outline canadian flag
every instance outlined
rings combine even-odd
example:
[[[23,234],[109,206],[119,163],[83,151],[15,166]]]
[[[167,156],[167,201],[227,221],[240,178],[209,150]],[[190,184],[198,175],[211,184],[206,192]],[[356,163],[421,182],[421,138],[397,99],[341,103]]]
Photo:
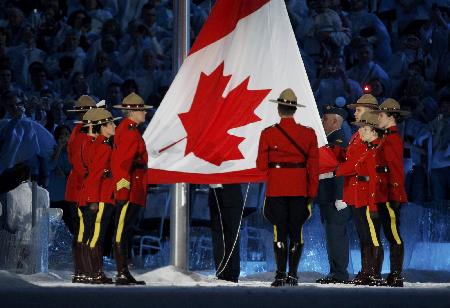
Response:
[[[307,107],[298,109],[295,117],[297,122],[315,129],[320,147],[327,142],[314,98],[283,0],[218,0],[162,102],[144,134],[149,157],[148,183],[174,183],[178,182],[201,183],[226,183],[255,182],[263,180],[266,176],[255,167],[260,134],[263,129],[278,122],[277,104],[268,101],[277,98],[284,89],[292,87],[298,98],[298,102]]]

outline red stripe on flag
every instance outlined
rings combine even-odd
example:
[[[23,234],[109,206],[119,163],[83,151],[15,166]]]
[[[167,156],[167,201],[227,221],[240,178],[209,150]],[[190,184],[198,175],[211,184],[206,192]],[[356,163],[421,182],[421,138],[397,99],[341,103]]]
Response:
[[[210,174],[190,173],[163,170],[159,169],[149,169],[147,172],[147,176],[148,184],[170,184],[184,182],[195,184],[204,184],[217,183],[224,184],[237,183],[260,182],[265,181],[267,175],[255,168],[254,169],[250,169],[231,172]]]
[[[235,28],[240,19],[244,18],[257,10],[271,0],[218,0],[212,10],[190,51],[190,55],[215,42],[232,32]]]

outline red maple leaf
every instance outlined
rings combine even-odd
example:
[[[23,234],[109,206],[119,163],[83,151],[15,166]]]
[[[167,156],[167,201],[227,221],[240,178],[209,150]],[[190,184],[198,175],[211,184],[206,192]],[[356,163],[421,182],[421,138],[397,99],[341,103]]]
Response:
[[[253,112],[257,107],[268,94],[272,90],[268,89],[258,90],[251,90],[247,89],[250,77],[248,77],[236,87],[230,91],[226,97],[221,97],[232,75],[223,76],[224,64],[223,61],[209,76],[202,72],[190,110],[178,115],[187,133],[187,143],[185,151],[185,156],[190,153],[194,153],[198,157],[215,165],[219,166],[225,161],[236,160],[245,158],[237,146],[246,138],[231,135],[227,132],[231,129],[239,127],[262,120]]]

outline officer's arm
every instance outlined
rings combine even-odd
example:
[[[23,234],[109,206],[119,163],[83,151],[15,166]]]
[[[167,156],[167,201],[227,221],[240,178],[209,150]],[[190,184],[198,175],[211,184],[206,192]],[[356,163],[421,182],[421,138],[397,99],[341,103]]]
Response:
[[[404,183],[403,153],[403,149],[402,142],[399,136],[398,139],[393,142],[390,141],[386,143],[384,153],[386,161],[389,171],[389,192],[391,201],[395,201],[406,202],[406,200],[402,200],[403,193],[402,191]]]
[[[129,201],[131,174],[134,158],[137,152],[138,148],[138,144],[137,140],[123,138],[116,148],[113,152],[113,175],[115,179],[116,191],[116,200],[121,201]]]
[[[260,170],[266,172],[268,168],[268,164],[269,146],[266,139],[265,135],[265,131],[262,131],[260,137],[258,151],[258,155],[256,161],[256,167]]]
[[[308,191],[308,197],[313,198],[317,196],[318,185],[319,181],[319,153],[316,134],[313,130],[311,130],[312,134],[311,135],[311,139],[308,151],[307,167]]]

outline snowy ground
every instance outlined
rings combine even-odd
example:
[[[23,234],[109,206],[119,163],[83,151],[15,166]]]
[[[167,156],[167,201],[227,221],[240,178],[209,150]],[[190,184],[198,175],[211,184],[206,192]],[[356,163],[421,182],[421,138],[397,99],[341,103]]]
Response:
[[[254,307],[263,308],[279,308],[312,306],[316,308],[321,307],[378,307],[421,307],[446,308],[450,307],[450,272],[407,272],[409,281],[405,283],[405,288],[369,287],[359,287],[347,285],[320,285],[313,282],[322,275],[315,273],[300,273],[301,283],[299,287],[271,288],[270,283],[274,273],[262,273],[242,278],[238,284],[219,281],[210,273],[182,273],[169,266],[152,271],[143,273],[134,272],[136,278],[146,280],[147,286],[105,286],[74,284],[70,283],[71,275],[70,271],[60,270],[30,275],[23,275],[0,271],[0,307],[46,307],[68,308],[93,307],[97,308],[104,307],[141,307],[226,308]],[[107,272],[111,277],[114,272]]]
[[[185,273],[177,270],[171,265],[148,272],[143,272],[135,271],[135,277],[139,280],[143,280],[147,283],[147,287],[160,287],[165,286],[188,287],[253,287],[264,288],[269,287],[275,273],[260,273],[241,278],[238,284],[217,280],[212,273],[206,272],[201,273],[189,272]],[[0,271],[0,288],[4,286],[15,286],[19,287],[28,284],[43,287],[85,287],[90,288],[99,286],[80,284],[75,284],[71,283],[71,272],[66,270],[55,270],[48,273],[41,273],[30,275],[26,275],[16,274],[4,271]],[[450,272],[414,271],[405,272],[406,279],[405,288],[439,288],[450,289]],[[323,288],[365,288],[360,286],[346,285],[339,284],[333,285],[324,285],[316,284],[314,281],[322,276],[320,273],[299,273],[300,281],[300,286],[305,286]],[[106,272],[109,276],[113,277],[115,272]],[[100,286],[101,287],[112,287],[110,286]]]

